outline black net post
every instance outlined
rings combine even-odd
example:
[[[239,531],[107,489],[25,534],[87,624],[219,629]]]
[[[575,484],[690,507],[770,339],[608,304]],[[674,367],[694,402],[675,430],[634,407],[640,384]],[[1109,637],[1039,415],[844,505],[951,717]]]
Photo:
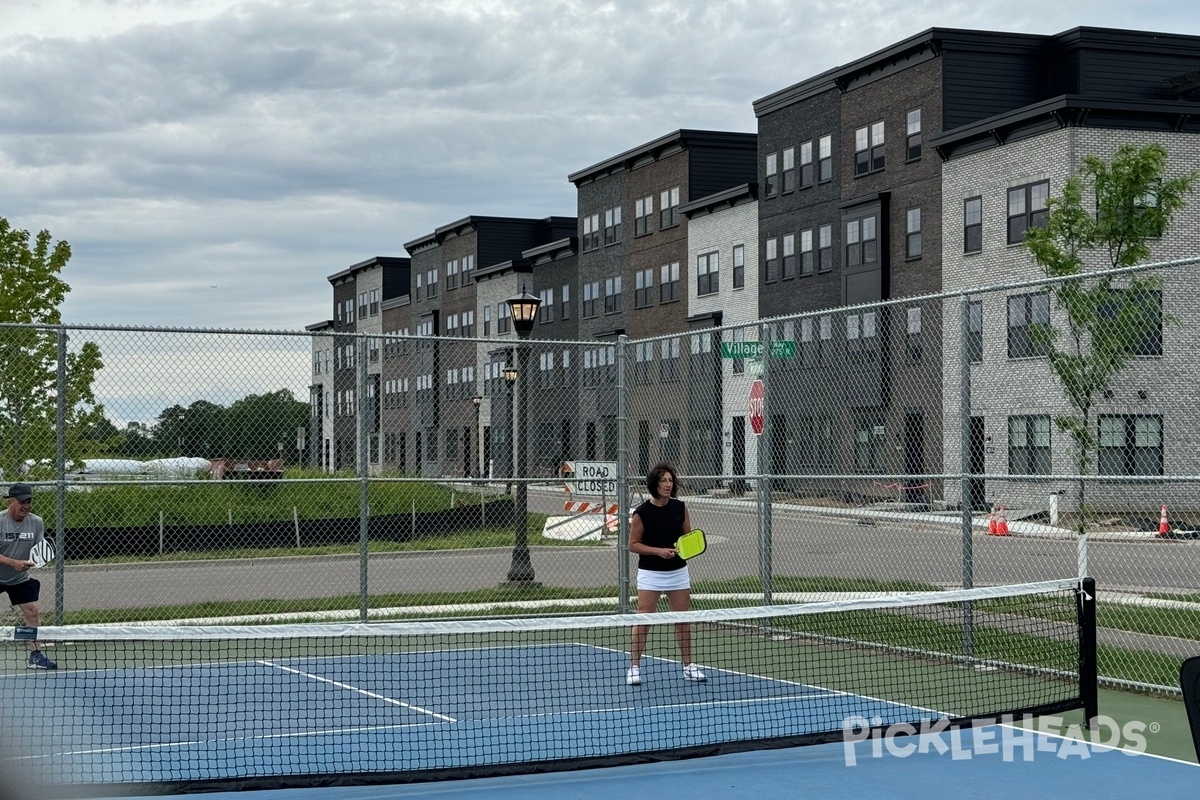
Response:
[[[1095,730],[1098,713],[1098,679],[1096,601],[1096,587],[1094,578],[1086,577],[1081,579],[1078,595],[1080,635],[1079,640],[1080,654],[1079,663],[1080,681],[1086,728]]]

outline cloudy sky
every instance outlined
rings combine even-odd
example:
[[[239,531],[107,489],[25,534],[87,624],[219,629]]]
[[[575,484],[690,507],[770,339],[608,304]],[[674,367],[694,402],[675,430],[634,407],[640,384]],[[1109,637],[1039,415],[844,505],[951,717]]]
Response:
[[[66,322],[294,330],[330,316],[332,301],[327,276],[373,255],[406,255],[402,244],[469,214],[537,217],[575,214],[574,192],[565,175],[681,127],[754,132],[753,100],[933,26],[1053,33],[1082,25],[1200,34],[1200,15],[1175,0],[944,1],[740,0],[444,1],[0,0],[0,215],[31,232],[44,228],[74,248],[65,278],[73,288],[63,309]]]

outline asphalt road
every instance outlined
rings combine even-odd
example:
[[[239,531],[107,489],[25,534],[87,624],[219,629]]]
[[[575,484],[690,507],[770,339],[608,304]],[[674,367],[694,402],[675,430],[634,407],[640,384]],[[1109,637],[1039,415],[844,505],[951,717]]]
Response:
[[[64,609],[69,610],[160,606],[229,600],[288,599],[357,595],[362,585],[357,555],[67,567],[64,572]],[[836,518],[778,505],[773,513],[772,574],[903,580],[954,587],[964,585],[962,534],[954,525],[880,519],[866,526],[853,517]],[[371,556],[367,574],[369,594],[458,591],[494,587],[505,579],[511,560],[510,548],[381,554]],[[1102,591],[1200,591],[1200,541],[1163,541],[1149,538],[1137,541],[1092,540],[1088,553],[1088,569]],[[971,581],[975,585],[1020,583],[1077,575],[1076,541],[1067,538],[991,537],[978,530],[972,537]],[[758,528],[752,501],[696,498],[690,501],[693,524],[709,533],[709,552],[693,562],[693,580],[759,576]],[[532,555],[537,580],[549,586],[612,587],[617,583],[619,553],[610,542],[596,547],[534,548]],[[531,509],[544,513],[562,512],[561,492],[535,490],[530,493]],[[43,582],[43,609],[53,611],[55,574],[49,568],[36,574]]]

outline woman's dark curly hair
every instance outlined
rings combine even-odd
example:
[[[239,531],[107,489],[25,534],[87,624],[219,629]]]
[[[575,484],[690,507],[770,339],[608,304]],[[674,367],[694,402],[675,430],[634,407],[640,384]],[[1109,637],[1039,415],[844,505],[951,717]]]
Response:
[[[664,474],[670,474],[673,480],[671,497],[677,497],[680,486],[680,482],[676,468],[665,462],[660,462],[653,467],[646,477],[646,485],[651,497],[658,498],[658,484]]]

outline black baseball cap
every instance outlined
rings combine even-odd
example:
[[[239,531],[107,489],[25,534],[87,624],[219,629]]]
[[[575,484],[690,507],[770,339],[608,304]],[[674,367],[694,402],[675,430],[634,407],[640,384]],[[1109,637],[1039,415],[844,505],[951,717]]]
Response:
[[[20,500],[24,501],[32,498],[33,494],[32,489],[28,484],[20,483],[12,484],[6,496],[8,498]]]

